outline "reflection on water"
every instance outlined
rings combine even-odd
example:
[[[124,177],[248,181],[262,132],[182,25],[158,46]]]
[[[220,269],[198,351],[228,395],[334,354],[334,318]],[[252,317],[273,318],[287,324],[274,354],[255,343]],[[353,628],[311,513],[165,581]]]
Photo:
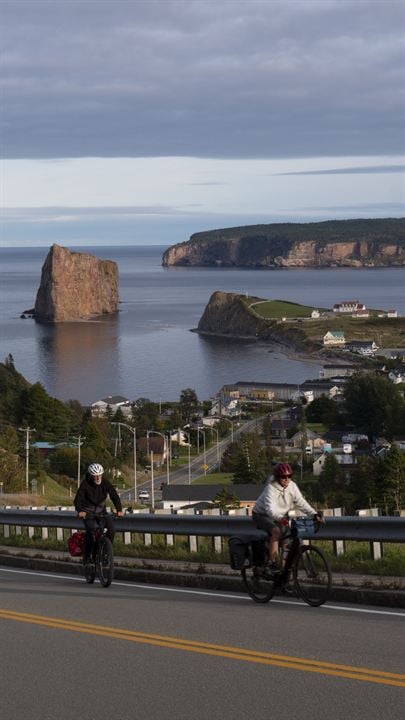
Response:
[[[85,388],[85,398],[99,399],[100,388],[104,387],[109,390],[108,394],[117,394],[115,388],[119,383],[120,370],[119,343],[119,315],[98,321],[54,324],[56,325],[39,325],[38,344],[39,362],[44,383],[51,395],[64,398],[81,399],[71,395],[68,389],[80,387]]]

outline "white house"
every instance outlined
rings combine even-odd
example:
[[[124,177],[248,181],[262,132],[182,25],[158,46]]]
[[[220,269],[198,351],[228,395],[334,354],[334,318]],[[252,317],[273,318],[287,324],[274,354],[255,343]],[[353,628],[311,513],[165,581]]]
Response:
[[[360,311],[366,311],[366,306],[358,301],[345,301],[340,303],[336,303],[333,307],[333,312],[338,313],[356,313]]]
[[[132,415],[132,407],[130,402],[127,398],[117,395],[115,396],[109,396],[91,404],[91,412],[93,417],[102,416],[106,414],[108,407],[112,411],[113,415],[119,408],[126,418]]]
[[[345,336],[343,331],[328,331],[323,338],[323,346],[341,346],[345,345]]]
[[[398,316],[398,312],[395,310],[389,310],[388,312],[387,310],[387,315],[385,315],[389,318],[397,318]]]
[[[314,319],[318,319],[320,318],[320,314],[319,310],[315,309],[311,312],[311,318]]]
[[[349,343],[347,347],[350,351],[362,355],[367,355],[367,356],[375,354],[378,349],[379,349],[377,345],[374,341],[356,341],[354,340]]]
[[[388,375],[389,380],[393,383],[396,384],[405,383],[405,371],[395,370],[391,370]]]

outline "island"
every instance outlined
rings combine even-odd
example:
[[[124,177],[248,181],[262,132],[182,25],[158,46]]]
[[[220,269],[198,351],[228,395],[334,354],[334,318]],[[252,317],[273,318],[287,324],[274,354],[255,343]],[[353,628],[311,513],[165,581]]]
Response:
[[[113,314],[118,311],[119,299],[118,266],[114,261],[100,259],[90,253],[74,252],[55,243],[50,249],[42,268],[40,285],[38,290],[34,309],[32,313],[36,321],[57,323],[62,322],[84,320],[107,314]]]
[[[272,269],[306,267],[322,268],[339,267],[405,267],[405,218],[387,218],[383,219],[365,219],[339,220],[311,223],[290,223],[268,224],[228,228],[196,233],[187,241],[169,247],[162,256],[162,266],[176,266],[237,267],[255,269]]]

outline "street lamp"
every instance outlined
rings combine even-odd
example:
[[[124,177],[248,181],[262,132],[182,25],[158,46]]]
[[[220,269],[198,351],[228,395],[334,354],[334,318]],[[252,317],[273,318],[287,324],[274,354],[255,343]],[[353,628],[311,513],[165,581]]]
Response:
[[[234,440],[234,425],[233,421],[226,417],[221,416],[221,421],[225,421],[230,423],[231,425],[231,442],[235,441]]]
[[[208,428],[199,428],[197,425],[198,439],[199,437],[199,433],[202,432],[203,436],[203,456],[204,474],[206,475],[207,466],[206,459],[206,445],[205,430]]]
[[[126,428],[128,430],[133,434],[133,452],[134,474],[134,502],[136,502],[137,494],[137,456],[136,433],[136,428],[124,423],[119,422],[117,423],[114,422],[113,425],[118,425],[119,430],[121,426]]]
[[[163,455],[166,448],[166,470],[167,484],[170,484],[170,477],[169,462],[170,446],[169,448],[170,443],[168,443],[166,435],[158,431],[152,430],[147,430],[147,440],[149,439],[149,435],[153,433],[158,435],[162,437],[164,441],[163,450]]]
[[[72,439],[77,440],[78,444],[78,452],[77,473],[77,487],[81,486],[80,485],[80,470],[81,456],[81,452],[82,440],[83,440],[87,439],[79,434],[79,436],[75,437]]]
[[[191,484],[191,435],[183,430],[184,435],[186,435],[188,439],[188,484]]]
[[[29,440],[30,432],[36,432],[36,428],[25,427],[27,428],[19,428],[19,430],[26,433],[25,449],[26,465],[26,493],[29,494]]]

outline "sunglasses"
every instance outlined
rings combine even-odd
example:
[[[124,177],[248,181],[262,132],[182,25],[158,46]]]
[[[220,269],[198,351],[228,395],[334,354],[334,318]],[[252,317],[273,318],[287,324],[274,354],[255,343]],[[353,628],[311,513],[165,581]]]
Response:
[[[292,475],[283,475],[279,477],[281,478],[279,479],[291,479]]]

